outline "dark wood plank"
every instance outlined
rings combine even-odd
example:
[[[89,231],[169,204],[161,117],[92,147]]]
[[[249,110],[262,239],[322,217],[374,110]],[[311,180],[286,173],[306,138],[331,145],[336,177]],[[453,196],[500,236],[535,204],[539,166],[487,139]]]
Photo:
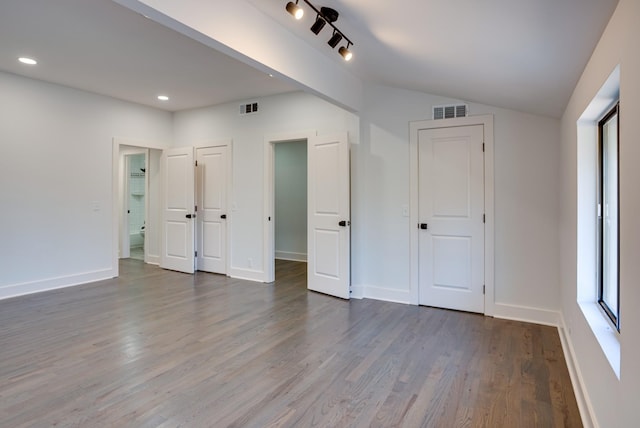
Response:
[[[23,427],[70,426],[121,426],[154,427],[196,426],[263,427],[322,426],[349,427],[581,427],[581,422],[556,329],[548,327],[489,318],[472,314],[368,300],[345,301],[306,291],[306,264],[278,261],[275,284],[258,284],[205,273],[188,275],[167,271],[132,260],[121,261],[121,277],[112,280],[0,301],[0,426]]]

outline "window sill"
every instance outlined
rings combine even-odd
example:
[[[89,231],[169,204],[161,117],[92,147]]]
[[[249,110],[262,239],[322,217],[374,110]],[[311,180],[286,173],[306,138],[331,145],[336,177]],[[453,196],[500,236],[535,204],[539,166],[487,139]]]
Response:
[[[579,302],[579,306],[607,359],[618,380],[620,379],[620,347],[619,334],[611,324],[606,316],[596,302]]]

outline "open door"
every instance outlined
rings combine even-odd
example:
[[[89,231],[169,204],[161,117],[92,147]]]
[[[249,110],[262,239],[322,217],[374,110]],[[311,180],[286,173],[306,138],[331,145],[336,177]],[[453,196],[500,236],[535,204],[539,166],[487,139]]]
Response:
[[[164,150],[161,158],[163,185],[163,203],[161,267],[167,269],[190,273],[194,273],[194,242],[195,208],[194,198],[195,180],[195,171],[193,147],[187,147]]]
[[[308,141],[308,289],[346,299],[350,297],[350,171],[348,139],[346,133],[340,135],[312,137]]]
[[[198,208],[197,229],[198,239],[197,266],[199,271],[203,271],[223,274],[227,274],[227,220],[228,211],[227,202],[227,197],[229,166],[229,148],[225,145],[216,147],[200,148],[196,150],[197,166],[197,204]]]

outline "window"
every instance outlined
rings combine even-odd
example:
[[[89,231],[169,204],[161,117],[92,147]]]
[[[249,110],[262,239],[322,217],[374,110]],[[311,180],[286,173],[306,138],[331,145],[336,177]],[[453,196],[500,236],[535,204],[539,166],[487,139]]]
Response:
[[[598,301],[619,332],[620,329],[619,304],[620,303],[619,288],[619,178],[618,170],[619,160],[619,140],[618,136],[619,120],[619,105],[615,105],[599,122],[598,127],[599,142],[598,149],[598,175],[597,180],[598,190],[597,194],[598,230]]]

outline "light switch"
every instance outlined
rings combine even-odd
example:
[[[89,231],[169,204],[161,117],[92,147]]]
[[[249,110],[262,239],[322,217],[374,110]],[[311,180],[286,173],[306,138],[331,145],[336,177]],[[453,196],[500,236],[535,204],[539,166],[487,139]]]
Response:
[[[402,205],[402,216],[405,217],[409,217],[409,206],[405,204],[406,205]]]

